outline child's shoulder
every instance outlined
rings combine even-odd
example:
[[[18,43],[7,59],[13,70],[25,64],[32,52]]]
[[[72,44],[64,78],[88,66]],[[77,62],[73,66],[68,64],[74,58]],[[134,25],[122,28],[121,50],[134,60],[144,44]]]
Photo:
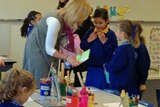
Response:
[[[4,102],[6,103],[0,103],[0,107],[22,107],[24,106],[17,105],[13,103],[9,102]]]
[[[131,45],[133,44],[124,44],[126,45],[122,45],[118,46],[118,49],[123,51],[127,50],[125,51],[132,49],[130,50],[134,50],[133,46]]]
[[[115,32],[109,28],[109,29],[107,33],[108,36],[116,37]]]

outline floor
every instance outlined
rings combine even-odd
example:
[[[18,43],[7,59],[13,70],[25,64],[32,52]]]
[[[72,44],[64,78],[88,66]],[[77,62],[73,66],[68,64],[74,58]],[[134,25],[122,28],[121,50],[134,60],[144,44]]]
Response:
[[[150,79],[152,80],[147,80],[146,83],[147,87],[147,91],[143,93],[142,101],[143,100],[148,101],[154,104],[156,106],[154,107],[158,107],[157,104],[156,91],[155,90],[156,88],[160,88],[160,79]]]

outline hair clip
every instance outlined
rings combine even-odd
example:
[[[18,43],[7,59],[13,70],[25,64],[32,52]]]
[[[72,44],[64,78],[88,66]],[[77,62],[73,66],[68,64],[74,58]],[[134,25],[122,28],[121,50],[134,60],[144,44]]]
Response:
[[[134,38],[136,34],[136,25],[133,25],[133,29],[132,38]]]

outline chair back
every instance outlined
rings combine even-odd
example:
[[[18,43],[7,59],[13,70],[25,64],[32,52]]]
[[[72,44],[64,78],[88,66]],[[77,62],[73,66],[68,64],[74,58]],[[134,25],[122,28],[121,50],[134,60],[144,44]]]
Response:
[[[156,95],[158,107],[160,107],[160,89],[156,89]]]

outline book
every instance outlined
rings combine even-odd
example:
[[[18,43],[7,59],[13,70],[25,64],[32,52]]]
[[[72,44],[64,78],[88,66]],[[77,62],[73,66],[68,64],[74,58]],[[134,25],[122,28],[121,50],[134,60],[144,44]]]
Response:
[[[83,62],[87,60],[88,60],[90,52],[90,49],[89,49],[85,51],[80,55],[76,55],[76,59],[80,62],[82,63]]]

